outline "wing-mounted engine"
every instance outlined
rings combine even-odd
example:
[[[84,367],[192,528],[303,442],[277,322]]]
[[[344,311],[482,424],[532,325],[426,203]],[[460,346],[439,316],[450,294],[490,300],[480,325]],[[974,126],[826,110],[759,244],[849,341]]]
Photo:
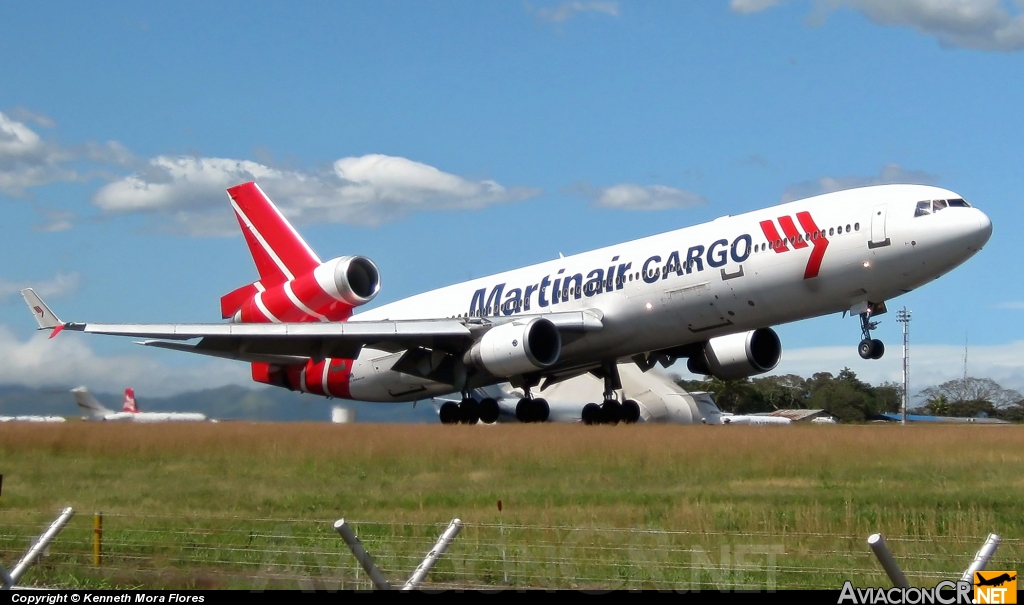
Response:
[[[469,365],[485,369],[494,376],[507,377],[528,373],[551,366],[558,361],[561,350],[561,338],[558,328],[549,320],[542,318],[534,318],[525,322],[516,321],[497,325],[486,332],[471,348],[464,357],[464,361]]]
[[[310,272],[261,291],[256,284],[250,284],[221,298],[222,314],[225,318],[232,317],[234,322],[249,323],[321,321],[343,321],[352,315],[352,309],[371,301],[380,290],[380,272],[373,262],[363,256],[344,256],[322,263]]]
[[[761,328],[750,332],[734,334],[710,339],[703,346],[699,354],[691,355],[687,364],[688,371],[698,374],[710,375],[721,380],[739,379],[763,373],[774,369],[781,359],[782,348],[780,339],[771,328]]]

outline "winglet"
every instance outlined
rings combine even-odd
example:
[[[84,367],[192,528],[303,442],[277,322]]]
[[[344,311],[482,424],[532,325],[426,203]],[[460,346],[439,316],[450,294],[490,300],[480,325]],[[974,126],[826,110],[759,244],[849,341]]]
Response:
[[[40,330],[50,329],[54,330],[50,337],[53,337],[63,329],[64,324],[31,288],[20,290],[26,302],[37,322]]]

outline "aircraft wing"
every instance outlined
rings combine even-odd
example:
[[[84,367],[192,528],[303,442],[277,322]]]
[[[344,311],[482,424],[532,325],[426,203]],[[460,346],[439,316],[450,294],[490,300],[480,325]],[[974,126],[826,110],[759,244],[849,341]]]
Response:
[[[309,359],[340,358],[353,359],[365,345],[397,353],[415,347],[461,354],[484,332],[495,324],[532,319],[536,316],[444,319],[349,321],[345,322],[146,324],[117,324],[61,322],[31,289],[25,289],[23,294],[41,329],[53,329],[52,337],[62,330],[141,338],[143,345],[245,361],[265,362],[284,365],[303,364]],[[599,311],[576,311],[540,315],[555,325],[561,333],[574,334],[598,330],[603,327]],[[182,342],[199,338],[197,343]]]
[[[290,364],[305,363],[306,359],[341,358],[355,358],[363,346],[375,346],[387,350],[402,350],[415,346],[452,351],[462,351],[473,338],[473,331],[459,320],[439,320],[378,321],[366,322],[247,324],[123,324],[66,323],[64,329],[72,331],[143,338],[144,345],[241,360]],[[194,344],[179,341],[201,339]]]

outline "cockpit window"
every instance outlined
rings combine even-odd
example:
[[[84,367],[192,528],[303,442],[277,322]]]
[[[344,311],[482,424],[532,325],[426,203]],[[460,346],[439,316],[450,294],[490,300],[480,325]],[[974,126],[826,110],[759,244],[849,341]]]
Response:
[[[917,203],[914,217],[927,215],[944,209],[948,207],[960,207],[969,208],[971,207],[965,200],[959,198],[944,200],[922,201]]]

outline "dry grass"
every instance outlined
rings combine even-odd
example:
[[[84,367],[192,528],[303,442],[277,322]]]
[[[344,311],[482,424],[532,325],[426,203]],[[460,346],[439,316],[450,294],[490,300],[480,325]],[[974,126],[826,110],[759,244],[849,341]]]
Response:
[[[225,517],[324,521],[345,516],[385,524],[364,530],[387,538],[398,524],[437,523],[456,516],[477,527],[477,544],[494,543],[488,524],[590,528],[589,540],[600,544],[607,528],[641,528],[687,532],[684,541],[712,549],[742,540],[783,545],[794,561],[814,559],[820,551],[864,553],[863,538],[879,529],[891,537],[917,540],[921,573],[963,566],[989,531],[1019,540],[1024,523],[1019,507],[1024,491],[1024,429],[1017,426],[805,426],[773,427],[506,425],[499,426],[258,424],[240,422],[196,425],[132,425],[76,423],[58,426],[0,424],[0,471],[4,476],[0,524],[45,519],[69,504],[80,511],[101,510],[126,528],[140,526],[142,514],[160,518],[159,527],[209,525],[213,533]],[[501,529],[503,538],[524,544],[551,543],[553,530]],[[1007,542],[1000,554],[1019,567],[1021,543]],[[403,531],[429,538],[436,527]],[[868,558],[858,564],[874,574],[877,566]],[[119,576],[105,580],[120,585],[132,583]],[[794,575],[795,586],[814,578]],[[948,551],[944,561],[928,548]],[[505,508],[499,517],[495,504],[500,498]],[[577,531],[573,548],[582,548]]]

